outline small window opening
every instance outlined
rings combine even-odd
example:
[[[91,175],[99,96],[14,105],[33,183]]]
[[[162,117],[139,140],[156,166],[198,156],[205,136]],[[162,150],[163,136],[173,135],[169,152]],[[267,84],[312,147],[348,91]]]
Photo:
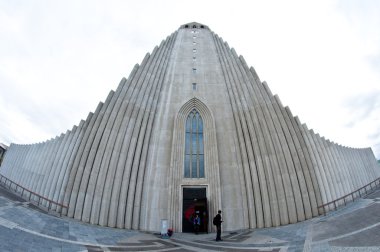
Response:
[[[189,28],[189,26],[187,25],[185,25],[185,28]]]
[[[193,68],[192,71],[195,75],[196,72],[196,68]]]
[[[193,57],[193,61],[195,62],[196,61],[196,57]]]
[[[193,53],[196,53],[198,51],[195,49],[193,49]]]
[[[204,26],[203,25],[200,26],[203,30]]]
[[[193,28],[197,28],[197,26],[195,25],[193,25]]]
[[[193,45],[196,45],[196,42],[194,40]]]
[[[194,91],[198,90],[197,89],[196,83],[192,83],[193,92]]]

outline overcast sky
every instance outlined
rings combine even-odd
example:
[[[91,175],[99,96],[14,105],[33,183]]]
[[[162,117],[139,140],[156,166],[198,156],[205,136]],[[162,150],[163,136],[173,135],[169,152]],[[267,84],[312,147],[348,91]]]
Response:
[[[127,77],[135,64],[141,62],[144,56],[182,24],[194,21],[202,23],[208,26],[246,59],[247,63],[255,68],[261,79],[267,82],[273,93],[278,94],[283,104],[289,106],[293,113],[317,133],[339,144],[352,147],[372,147],[376,157],[380,158],[380,0],[307,1],[243,1],[199,0],[185,1],[179,0],[167,1],[147,0],[131,1],[47,1],[12,1],[0,0],[0,142],[8,145],[12,142],[21,144],[41,142],[65,132],[87,117],[89,111],[94,111],[99,101],[103,101],[111,89],[115,90],[122,77]]]

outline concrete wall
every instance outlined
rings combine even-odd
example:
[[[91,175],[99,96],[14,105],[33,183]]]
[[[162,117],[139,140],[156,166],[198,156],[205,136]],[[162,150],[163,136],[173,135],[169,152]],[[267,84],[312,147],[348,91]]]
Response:
[[[214,215],[219,208],[223,210],[225,230],[271,227],[302,221],[319,215],[322,211],[318,206],[343,196],[380,177],[380,169],[370,148],[356,149],[342,146],[320,136],[293,116],[289,108],[283,106],[278,96],[272,94],[267,84],[261,81],[254,69],[225,42],[205,26],[201,29],[198,23],[189,23],[188,27],[196,25],[196,29],[182,27],[163,41],[151,54],[147,54],[141,64],[134,67],[128,79],[123,78],[115,91],[111,91],[104,102],[99,103],[95,111],[67,132],[47,141],[29,145],[11,144],[0,168],[0,174],[42,196],[68,206],[68,209],[54,206],[53,210],[82,221],[104,226],[155,231],[159,230],[160,219],[167,219],[177,232],[182,229],[182,187],[204,187],[207,191],[209,215]],[[185,179],[183,175],[184,167],[184,123],[191,109],[197,109],[205,122],[205,179]],[[211,220],[208,231],[212,231]]]

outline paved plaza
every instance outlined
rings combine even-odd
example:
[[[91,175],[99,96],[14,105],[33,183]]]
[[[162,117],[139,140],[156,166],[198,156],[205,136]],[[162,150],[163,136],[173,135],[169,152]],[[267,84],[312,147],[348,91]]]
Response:
[[[275,228],[271,228],[223,233],[223,242],[214,242],[215,233],[197,235],[185,233],[175,233],[171,239],[163,239],[157,234],[109,228],[86,224],[70,219],[49,214],[0,187],[0,251],[199,251],[334,251],[380,251],[380,188],[363,199],[359,199],[336,211],[330,212],[327,216],[323,216],[299,223]]]

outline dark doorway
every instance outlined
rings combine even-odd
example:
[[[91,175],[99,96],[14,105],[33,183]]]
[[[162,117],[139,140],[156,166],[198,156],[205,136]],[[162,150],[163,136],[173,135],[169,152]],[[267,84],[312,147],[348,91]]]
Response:
[[[199,232],[208,232],[208,216],[207,205],[206,188],[183,188],[183,213],[182,228],[182,232],[194,232],[193,218],[198,214],[201,220],[201,224],[199,228]]]

